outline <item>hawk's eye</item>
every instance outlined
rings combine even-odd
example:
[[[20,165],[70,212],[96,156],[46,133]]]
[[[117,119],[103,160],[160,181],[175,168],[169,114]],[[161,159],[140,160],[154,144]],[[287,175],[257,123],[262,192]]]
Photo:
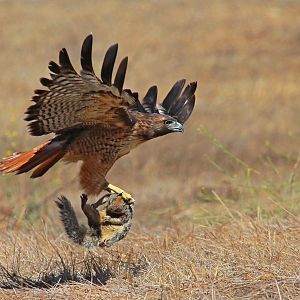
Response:
[[[165,120],[164,123],[166,125],[170,125],[174,123],[174,121],[172,120]]]

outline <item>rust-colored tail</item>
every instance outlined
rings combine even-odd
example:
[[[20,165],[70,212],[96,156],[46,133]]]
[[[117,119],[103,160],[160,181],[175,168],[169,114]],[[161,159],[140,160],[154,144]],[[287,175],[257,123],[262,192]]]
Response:
[[[29,151],[16,153],[9,157],[5,158],[0,161],[0,172],[7,173],[16,172],[16,174],[27,172],[36,167],[38,168],[32,173],[31,178],[39,177],[46,173],[52,166],[64,156],[65,152],[65,143],[61,141],[49,141],[36,147]]]

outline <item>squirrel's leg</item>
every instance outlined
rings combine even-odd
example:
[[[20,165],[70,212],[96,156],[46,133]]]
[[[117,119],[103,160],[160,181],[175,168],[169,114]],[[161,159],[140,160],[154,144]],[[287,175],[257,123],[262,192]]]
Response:
[[[100,219],[98,210],[91,205],[90,204],[86,204],[88,199],[87,195],[85,194],[83,194],[80,196],[81,200],[81,208],[88,220],[88,226],[96,230],[100,230]]]
[[[103,222],[108,224],[111,225],[123,225],[125,223],[122,217],[118,218],[115,217],[113,218],[107,215],[103,218]]]

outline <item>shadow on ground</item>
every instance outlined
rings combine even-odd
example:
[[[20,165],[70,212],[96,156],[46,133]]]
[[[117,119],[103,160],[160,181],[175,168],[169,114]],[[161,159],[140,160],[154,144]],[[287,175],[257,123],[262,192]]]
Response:
[[[35,279],[29,275],[22,275],[18,269],[7,269],[4,265],[0,264],[0,288],[5,289],[40,288],[49,288],[71,282],[84,283],[88,282],[97,285],[104,285],[111,279],[117,276],[122,272],[124,277],[127,275],[135,277],[145,271],[147,267],[146,261],[140,261],[136,263],[116,261],[105,261],[101,258],[97,257],[91,254],[83,261],[79,267],[72,263],[67,265],[65,263],[62,259],[56,271],[43,272]]]

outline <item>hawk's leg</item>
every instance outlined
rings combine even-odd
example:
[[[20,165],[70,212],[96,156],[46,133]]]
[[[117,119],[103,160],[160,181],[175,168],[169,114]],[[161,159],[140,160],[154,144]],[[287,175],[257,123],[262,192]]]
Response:
[[[114,192],[114,193],[122,195],[123,198],[129,202],[127,203],[133,203],[134,201],[133,197],[131,195],[120,188],[111,184],[110,183],[106,189],[109,192]]]

